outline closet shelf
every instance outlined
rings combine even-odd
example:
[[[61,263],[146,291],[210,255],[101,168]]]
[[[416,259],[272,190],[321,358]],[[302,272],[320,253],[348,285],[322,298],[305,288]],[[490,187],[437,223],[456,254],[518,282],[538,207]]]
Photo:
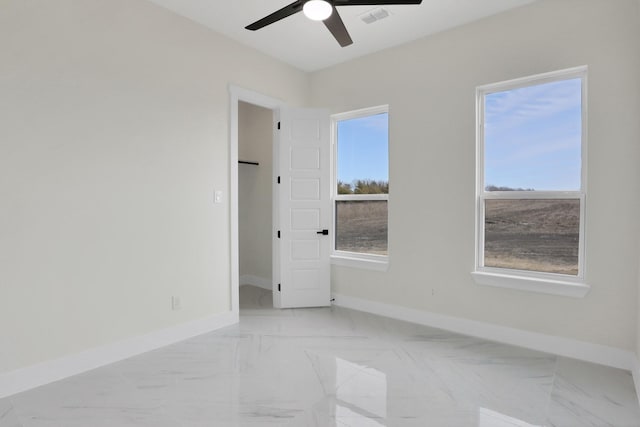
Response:
[[[241,164],[255,165],[257,166],[260,164],[257,162],[251,161],[239,160],[238,163]]]

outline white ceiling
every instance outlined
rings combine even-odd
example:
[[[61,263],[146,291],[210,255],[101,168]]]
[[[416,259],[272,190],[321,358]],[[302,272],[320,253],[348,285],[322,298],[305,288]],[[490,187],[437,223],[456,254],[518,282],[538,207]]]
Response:
[[[354,43],[342,49],[322,22],[309,21],[302,13],[298,13],[257,31],[247,31],[244,27],[294,1],[290,0],[149,0],[157,4],[206,26],[239,42],[252,47],[304,71],[313,71],[324,68],[381,50],[402,44],[435,33],[533,2],[534,0],[424,0],[421,5],[383,6],[392,16],[366,25],[358,16],[378,7],[374,6],[359,6],[337,7]]]

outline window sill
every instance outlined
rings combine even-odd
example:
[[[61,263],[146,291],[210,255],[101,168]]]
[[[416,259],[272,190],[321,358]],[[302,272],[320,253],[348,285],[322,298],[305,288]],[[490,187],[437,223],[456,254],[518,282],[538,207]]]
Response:
[[[540,293],[570,297],[577,298],[582,298],[590,291],[590,286],[585,283],[550,279],[546,278],[530,277],[490,272],[478,271],[470,273],[477,285],[498,287]]]
[[[387,257],[380,256],[376,257],[381,259],[376,259],[360,257],[356,255],[352,256],[339,254],[335,254],[330,257],[331,265],[336,265],[355,268],[365,269],[384,272],[388,271],[389,262]]]

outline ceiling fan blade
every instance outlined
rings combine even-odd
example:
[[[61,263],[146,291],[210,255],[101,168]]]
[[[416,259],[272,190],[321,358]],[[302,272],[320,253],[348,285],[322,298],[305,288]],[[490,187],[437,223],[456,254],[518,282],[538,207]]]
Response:
[[[278,21],[301,11],[305,1],[301,0],[298,0],[267,16],[245,27],[245,29],[254,31],[262,28]]]
[[[334,0],[333,2],[334,6],[354,6],[369,5],[373,6],[378,5],[418,5],[422,3],[422,0]]]
[[[335,6],[334,6],[332,15],[323,21],[325,25],[329,30],[342,48],[352,44],[353,42]]]

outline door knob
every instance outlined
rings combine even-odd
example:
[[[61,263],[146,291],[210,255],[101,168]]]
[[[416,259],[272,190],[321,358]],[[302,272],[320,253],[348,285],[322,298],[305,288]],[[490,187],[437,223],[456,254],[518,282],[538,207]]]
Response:
[[[325,230],[318,231],[317,234],[320,235],[327,235],[329,234],[329,230],[327,229],[323,229]]]

